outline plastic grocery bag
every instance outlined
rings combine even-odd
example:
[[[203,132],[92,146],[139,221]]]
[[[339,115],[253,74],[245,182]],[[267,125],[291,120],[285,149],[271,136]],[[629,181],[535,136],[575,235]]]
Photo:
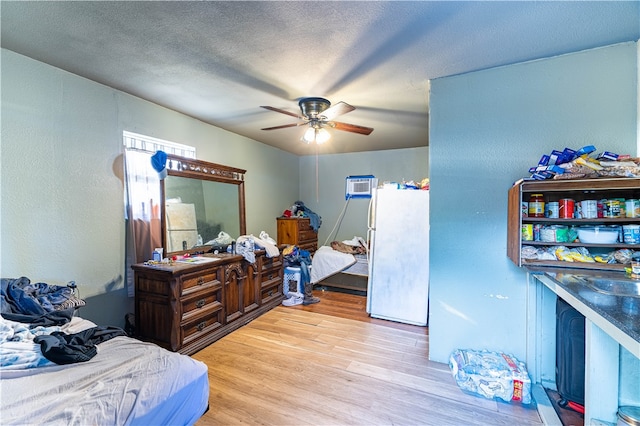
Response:
[[[531,404],[531,382],[527,372],[525,364],[517,360],[514,356],[496,352],[467,350],[456,349],[450,356],[449,365],[456,382],[462,390],[491,399],[498,398],[507,402],[520,401],[524,404]]]

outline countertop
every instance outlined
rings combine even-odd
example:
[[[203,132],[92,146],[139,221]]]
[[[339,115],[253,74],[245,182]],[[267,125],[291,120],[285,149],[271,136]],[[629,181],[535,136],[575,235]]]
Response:
[[[623,335],[612,336],[631,351],[635,356],[640,357],[640,297],[614,295],[596,290],[584,282],[583,279],[594,278],[609,280],[618,280],[633,281],[622,272],[586,270],[579,270],[568,268],[529,267],[528,272],[550,278],[555,285],[577,300],[579,306],[573,306],[589,319],[593,321],[603,329],[610,328],[601,321],[606,321]],[[562,292],[552,288],[557,294]],[[542,282],[549,286],[544,278]],[[570,304],[575,305],[571,301],[567,300]]]

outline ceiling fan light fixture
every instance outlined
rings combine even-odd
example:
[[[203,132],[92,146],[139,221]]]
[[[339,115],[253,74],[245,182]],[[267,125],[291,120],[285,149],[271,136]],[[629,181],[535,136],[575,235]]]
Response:
[[[331,136],[329,132],[321,127],[311,125],[305,132],[301,140],[308,144],[314,143],[318,144],[322,144],[329,140]]]
[[[315,131],[316,129],[312,127],[309,127],[305,132],[302,138],[302,141],[308,144],[309,144],[315,141]]]
[[[323,128],[319,128],[321,129],[316,129],[315,135],[315,139],[317,144],[322,144],[326,142],[330,139],[330,133],[326,130]]]

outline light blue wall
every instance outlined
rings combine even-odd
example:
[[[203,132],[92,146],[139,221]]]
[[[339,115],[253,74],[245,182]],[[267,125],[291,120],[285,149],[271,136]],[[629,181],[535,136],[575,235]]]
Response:
[[[124,208],[122,154],[122,131],[126,130],[194,146],[200,159],[247,169],[245,189],[246,195],[247,232],[257,234],[262,230],[276,236],[276,217],[281,213],[282,207],[298,196],[298,157],[209,125],[189,117],[3,49],[1,53],[1,122],[0,275],[7,278],[25,276],[33,280],[60,285],[74,279],[79,286],[80,294],[89,304],[81,310],[82,316],[99,324],[124,326],[124,313],[133,311],[133,304],[124,287]]]
[[[536,164],[541,155],[554,149],[577,148],[592,144],[599,149],[636,155],[638,143],[637,124],[638,87],[637,76],[638,57],[637,42],[617,45],[546,59],[435,80],[431,81],[430,104],[431,250],[430,313],[430,359],[447,363],[450,352],[457,348],[485,349],[508,352],[524,360],[526,352],[526,281],[524,272],[512,264],[506,256],[507,191],[514,181],[527,175],[528,168]]]
[[[322,225],[318,234],[319,244],[323,245],[331,233],[330,241],[351,239],[355,236],[360,236],[366,239],[368,199],[351,199],[347,205],[345,198],[345,177],[353,175],[374,175],[380,182],[410,180],[419,181],[428,176],[429,151],[427,147],[418,148],[339,154],[321,155],[317,157],[318,165],[316,169],[316,155],[300,157],[300,187],[299,198],[308,207],[322,217]],[[343,221],[338,222],[341,212],[345,209]],[[410,226],[410,224],[399,224],[399,226]],[[297,200],[291,200],[291,205]]]

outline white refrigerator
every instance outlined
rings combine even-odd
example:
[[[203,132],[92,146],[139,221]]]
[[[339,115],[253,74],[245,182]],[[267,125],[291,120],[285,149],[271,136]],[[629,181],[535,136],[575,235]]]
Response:
[[[372,317],[421,326],[428,324],[429,266],[429,190],[407,190],[381,188],[373,191],[369,209],[368,238],[370,242],[368,288],[367,286],[367,311]]]

